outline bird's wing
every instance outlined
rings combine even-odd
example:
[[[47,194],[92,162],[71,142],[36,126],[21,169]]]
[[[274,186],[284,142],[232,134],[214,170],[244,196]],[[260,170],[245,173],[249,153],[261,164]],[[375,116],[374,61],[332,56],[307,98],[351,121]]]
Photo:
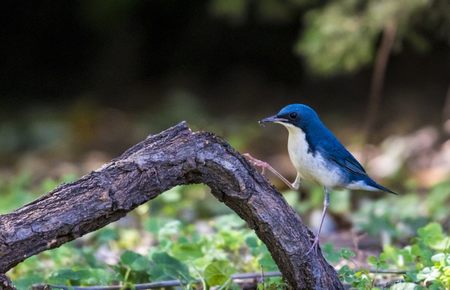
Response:
[[[329,160],[335,163],[340,167],[354,174],[361,175],[367,175],[366,171],[362,166],[346,148],[336,139],[331,142],[322,142],[319,147],[323,150],[320,150],[322,155]]]
[[[380,185],[374,181],[368,176],[366,172],[362,166],[346,148],[336,139],[331,139],[331,141],[326,142],[322,142],[319,147],[320,148],[320,152],[324,158],[336,164],[340,168],[344,170],[353,175],[352,177],[363,181],[368,186],[368,190],[376,189],[398,195],[397,193],[387,188]]]

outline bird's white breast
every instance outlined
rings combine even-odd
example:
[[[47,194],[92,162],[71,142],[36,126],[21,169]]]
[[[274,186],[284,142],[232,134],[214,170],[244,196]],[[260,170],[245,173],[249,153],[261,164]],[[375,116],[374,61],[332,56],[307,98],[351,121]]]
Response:
[[[322,185],[330,188],[334,187],[341,186],[341,181],[342,179],[339,171],[335,166],[328,164],[319,152],[313,153],[310,149],[304,132],[298,127],[288,124],[282,124],[289,130],[288,146],[288,150],[290,158],[299,175],[303,178],[317,182]]]

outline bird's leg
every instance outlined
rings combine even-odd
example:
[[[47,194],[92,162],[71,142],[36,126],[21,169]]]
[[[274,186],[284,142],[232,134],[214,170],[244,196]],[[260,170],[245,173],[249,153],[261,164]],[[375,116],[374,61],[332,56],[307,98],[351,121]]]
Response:
[[[305,255],[305,256],[309,254],[310,252],[314,250],[316,252],[319,245],[320,235],[322,227],[325,217],[330,201],[330,195],[329,191],[327,187],[324,187],[324,196],[325,194],[324,201],[324,205],[321,217],[321,219],[318,232],[316,235],[316,236],[312,245]]]
[[[298,172],[296,178],[292,184],[292,185],[291,189],[295,189],[295,190],[299,189],[301,181],[301,177],[299,173]]]
[[[298,180],[296,179],[300,177],[297,177],[293,184],[291,183],[268,163],[255,158],[248,153],[243,154],[243,155],[253,166],[258,167],[262,169],[262,173],[264,176],[265,170],[265,169],[269,170],[271,172],[283,181],[289,188],[293,190],[297,190],[299,187],[300,182],[299,178]]]

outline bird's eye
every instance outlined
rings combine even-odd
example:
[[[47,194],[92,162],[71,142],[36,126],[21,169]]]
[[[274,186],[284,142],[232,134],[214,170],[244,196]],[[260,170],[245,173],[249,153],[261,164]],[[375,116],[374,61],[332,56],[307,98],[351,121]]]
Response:
[[[289,118],[293,120],[295,120],[297,117],[297,113],[293,112],[289,114]]]

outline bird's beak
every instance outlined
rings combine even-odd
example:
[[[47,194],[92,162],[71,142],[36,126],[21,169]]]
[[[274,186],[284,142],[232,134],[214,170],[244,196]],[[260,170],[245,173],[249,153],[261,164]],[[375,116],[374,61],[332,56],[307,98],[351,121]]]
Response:
[[[277,117],[279,116],[274,115],[263,119],[258,122],[260,125],[264,125],[266,123],[274,123],[279,122],[279,123],[283,122],[287,122],[287,120],[283,118]]]

